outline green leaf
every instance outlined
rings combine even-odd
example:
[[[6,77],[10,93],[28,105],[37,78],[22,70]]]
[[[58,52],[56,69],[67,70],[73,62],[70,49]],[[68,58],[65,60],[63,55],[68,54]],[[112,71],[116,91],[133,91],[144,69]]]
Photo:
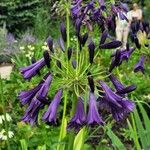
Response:
[[[84,136],[85,128],[84,128],[79,131],[79,132],[76,136],[74,141],[73,150],[82,150],[83,148],[84,140]]]
[[[125,146],[124,145],[120,140],[110,128],[107,129],[107,134],[111,140],[112,142],[112,144],[115,149],[122,150],[126,150]]]
[[[21,150],[28,150],[28,147],[25,139],[21,139],[20,141],[21,145]]]

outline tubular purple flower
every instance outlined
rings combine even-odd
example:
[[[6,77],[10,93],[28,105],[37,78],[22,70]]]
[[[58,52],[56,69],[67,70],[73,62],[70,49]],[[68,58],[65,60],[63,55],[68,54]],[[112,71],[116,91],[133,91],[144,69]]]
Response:
[[[67,37],[66,28],[64,24],[65,23],[61,23],[60,29],[62,37],[65,43],[67,41]]]
[[[36,63],[36,60],[33,56],[31,60],[32,64]],[[39,76],[41,75],[40,70],[38,70],[36,71]]]
[[[37,74],[37,71],[43,68],[46,64],[44,58],[41,59],[35,63],[29,66],[22,68],[20,68],[21,73],[25,79],[30,79]]]
[[[82,20],[81,19],[77,19],[75,22],[75,27],[77,36],[81,35],[80,34],[80,31],[82,23]]]
[[[47,40],[47,44],[49,48],[50,51],[54,53],[53,44],[53,39],[50,37],[48,37]]]
[[[137,87],[133,85],[126,87],[120,82],[119,83],[119,79],[118,81],[117,79],[112,73],[109,77],[111,81],[115,87],[117,95],[118,94],[126,94],[131,92],[135,90],[136,88]]]
[[[28,91],[23,91],[19,93],[18,97],[20,100],[22,105],[29,104],[33,98],[40,89],[42,85],[37,85],[36,87]]]
[[[44,105],[39,101],[38,100],[36,97],[34,97],[31,102],[24,115],[22,118],[23,123],[24,122],[28,122],[32,125],[35,125],[33,124],[37,123],[38,115],[40,108],[42,108]]]
[[[86,120],[88,125],[99,124],[103,125],[104,124],[103,120],[102,120],[97,108],[96,99],[95,95],[93,95],[95,94],[90,92],[89,97],[89,110],[87,115],[87,119]]]
[[[144,55],[142,55],[138,63],[136,64],[134,68],[134,72],[136,72],[141,71],[144,75],[145,70],[144,67],[144,58],[145,60]]]
[[[62,89],[61,89],[59,90],[58,90],[49,106],[47,111],[44,113],[43,118],[42,116],[43,121],[50,123],[56,124],[56,120],[57,110],[61,100],[62,94]]]
[[[99,46],[99,48],[104,49],[112,49],[120,47],[122,45],[121,41],[115,40],[113,41],[108,43],[102,44]]]
[[[46,97],[51,83],[52,79],[52,75],[50,73],[45,80],[42,86],[37,95],[37,97]]]
[[[112,60],[109,70],[110,73],[115,67],[116,67],[120,65],[121,56],[121,52],[118,50],[117,49],[115,56]]]
[[[104,30],[101,37],[100,41],[100,45],[104,44],[108,36],[108,30]]]
[[[89,60],[92,65],[94,57],[95,46],[94,42],[91,40],[88,46],[89,50]]]
[[[109,78],[115,87],[116,90],[119,91],[125,88],[125,86],[118,80],[117,79],[112,73],[109,77]]]
[[[86,115],[84,109],[84,105],[83,101],[81,97],[78,97],[78,100],[75,113],[71,120],[69,122],[67,127],[70,131],[71,128],[76,128],[74,129],[79,130],[81,126],[82,127],[83,126],[86,120]]]
[[[47,50],[46,51],[45,50],[43,54],[45,62],[48,68],[50,68],[50,63],[51,59]]]

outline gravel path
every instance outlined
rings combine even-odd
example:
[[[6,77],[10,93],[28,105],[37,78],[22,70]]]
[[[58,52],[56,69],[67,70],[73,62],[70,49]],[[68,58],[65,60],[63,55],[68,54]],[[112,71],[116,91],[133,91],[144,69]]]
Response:
[[[0,68],[0,74],[1,78],[5,79],[9,79],[10,77],[11,71],[12,73],[13,66],[11,65],[1,65]]]

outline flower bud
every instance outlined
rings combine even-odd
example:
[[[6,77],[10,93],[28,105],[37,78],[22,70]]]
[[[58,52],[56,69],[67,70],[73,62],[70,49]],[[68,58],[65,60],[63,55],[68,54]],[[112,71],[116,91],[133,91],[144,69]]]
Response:
[[[93,41],[91,39],[91,41],[88,46],[89,50],[89,60],[91,64],[93,63],[94,55],[95,45]]]
[[[50,68],[50,61],[51,61],[48,51],[44,51],[43,55],[44,57],[45,62],[48,68]]]
[[[72,48],[69,47],[68,50],[68,60],[70,60],[72,53]]]
[[[66,28],[64,24],[65,23],[61,23],[60,29],[62,37],[65,43],[67,41],[67,37]]]
[[[47,40],[47,44],[49,48],[50,51],[54,53],[53,46],[53,39],[50,37],[48,37]]]

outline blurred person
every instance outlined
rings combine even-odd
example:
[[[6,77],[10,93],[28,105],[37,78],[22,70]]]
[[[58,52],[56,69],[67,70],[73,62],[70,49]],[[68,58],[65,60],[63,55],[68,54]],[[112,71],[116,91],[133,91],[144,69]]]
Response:
[[[129,31],[130,27],[130,23],[128,17],[129,19],[128,15],[127,11],[128,12],[127,8],[125,11],[124,7],[121,7],[120,12],[118,12],[116,18],[115,17],[116,23],[116,40],[118,40],[122,42],[122,48],[126,48],[126,46],[128,38]],[[127,4],[123,4],[127,6],[125,7],[128,8]],[[123,17],[123,18],[121,17],[122,15]]]

